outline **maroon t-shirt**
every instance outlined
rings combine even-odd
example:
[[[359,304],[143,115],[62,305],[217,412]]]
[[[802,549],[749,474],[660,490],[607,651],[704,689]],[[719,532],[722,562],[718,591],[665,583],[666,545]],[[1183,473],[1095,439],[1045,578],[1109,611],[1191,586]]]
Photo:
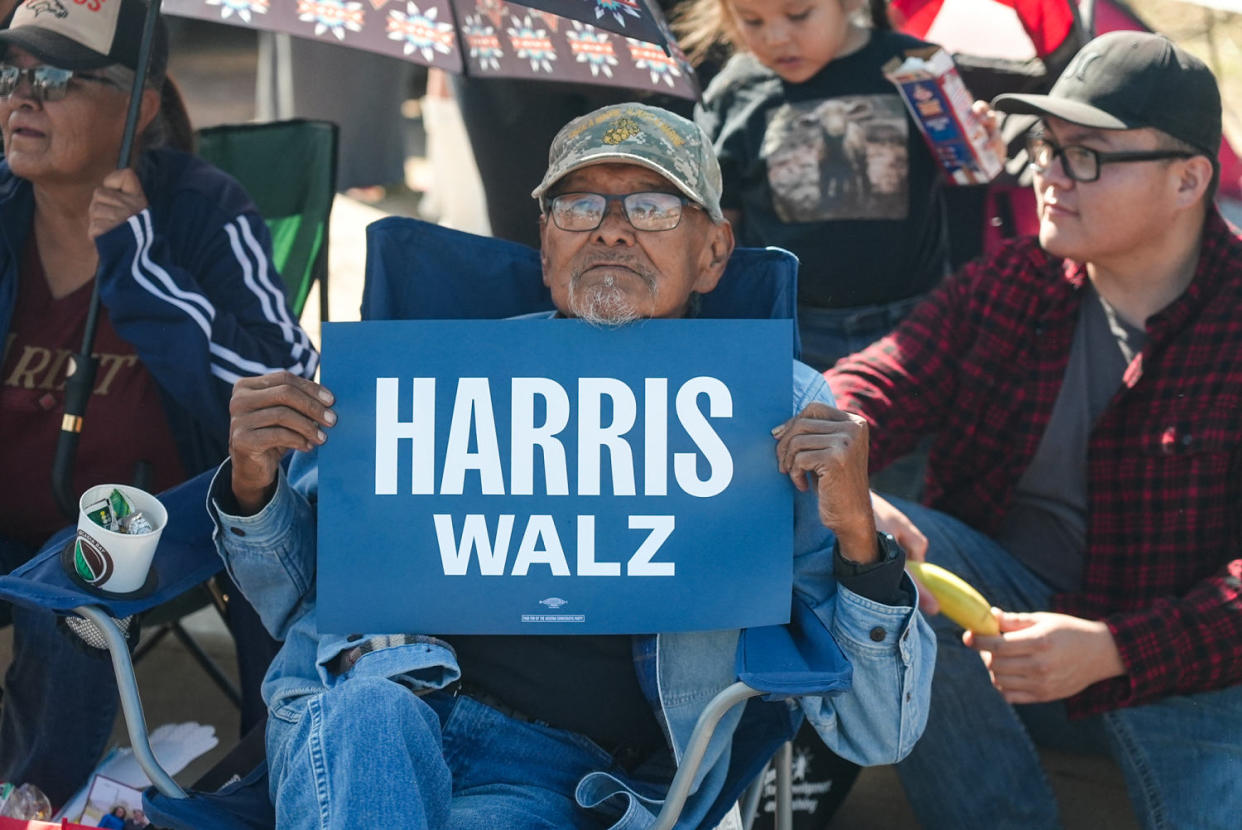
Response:
[[[93,286],[90,282],[59,300],[51,296],[32,232],[20,265],[17,301],[0,364],[0,535],[37,547],[58,529],[74,522],[58,510],[52,491],[51,470],[64,407],[63,387],[70,355],[80,349]],[[151,463],[153,489],[157,492],[181,481],[185,475],[154,379],[139,360],[133,346],[118,337],[105,307],[100,309],[94,353],[100,360],[95,387],[85,411],[72,489],[78,495],[97,483],[131,483],[138,461]]]

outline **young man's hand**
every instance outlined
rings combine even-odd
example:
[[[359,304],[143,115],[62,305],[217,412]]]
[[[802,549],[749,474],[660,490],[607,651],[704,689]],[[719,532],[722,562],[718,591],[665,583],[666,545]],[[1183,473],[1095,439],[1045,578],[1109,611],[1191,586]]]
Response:
[[[232,464],[232,489],[243,515],[252,515],[262,509],[270,499],[276,482],[281,458],[289,449],[306,451],[325,442],[327,429],[336,422],[336,414],[329,408],[334,400],[332,393],[323,386],[286,371],[262,376],[243,378],[235,384],[230,405],[229,453]]]
[[[1127,673],[1112,635],[1105,623],[1050,612],[1010,613],[992,609],[1002,632],[999,636],[983,636],[965,632],[962,640],[980,653],[995,686],[1008,702],[1017,704],[1046,702],[1067,698],[1100,681]]]
[[[972,105],[972,110],[982,123],[987,132],[989,146],[1003,162],[1008,156],[1008,148],[1001,132],[1002,115],[992,108],[988,102],[977,99]]]

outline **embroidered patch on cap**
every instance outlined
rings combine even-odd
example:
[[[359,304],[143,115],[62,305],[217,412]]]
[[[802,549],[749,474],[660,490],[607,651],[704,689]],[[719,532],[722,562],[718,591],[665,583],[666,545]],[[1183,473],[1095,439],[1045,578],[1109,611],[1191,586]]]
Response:
[[[24,26],[34,26],[63,36],[105,57],[111,51],[121,10],[121,0],[28,0],[16,9],[9,29],[17,29]]]

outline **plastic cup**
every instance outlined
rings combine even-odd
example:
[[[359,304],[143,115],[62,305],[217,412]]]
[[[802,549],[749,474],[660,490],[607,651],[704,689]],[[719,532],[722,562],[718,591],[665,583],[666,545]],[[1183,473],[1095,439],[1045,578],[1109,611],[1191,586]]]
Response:
[[[158,499],[145,491],[125,485],[105,484],[92,487],[83,494],[79,503],[79,514],[73,554],[73,568],[78,577],[92,587],[109,592],[122,594],[137,591],[146,583],[154,554],[167,519],[167,511]],[[137,512],[141,512],[153,528],[152,532],[132,535],[107,529],[97,524],[88,517],[85,508],[109,497],[114,488],[128,497]]]

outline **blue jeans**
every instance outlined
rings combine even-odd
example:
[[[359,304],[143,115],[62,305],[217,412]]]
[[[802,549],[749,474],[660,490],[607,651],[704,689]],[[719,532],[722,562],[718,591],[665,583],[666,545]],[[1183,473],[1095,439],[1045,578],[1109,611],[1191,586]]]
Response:
[[[1242,687],[1168,698],[1146,705],[1116,710],[1082,720],[1068,721],[1063,703],[1011,706],[994,690],[978,654],[962,645],[960,629],[941,616],[930,617],[939,647],[928,726],[922,738],[898,770],[911,805],[924,827],[1036,830],[1060,826],[1056,800],[1039,761],[1036,745],[1085,754],[1110,754],[1121,767],[1135,812],[1145,828],[1237,828],[1239,771],[1242,767]],[[929,538],[928,559],[955,572],[978,588],[992,604],[1015,612],[1047,610],[1052,590],[993,540],[949,516],[909,502],[893,501]]]
[[[649,812],[637,803],[606,804],[589,811],[580,806],[574,796],[579,780],[589,772],[606,770],[652,801],[662,799],[673,771],[658,760],[630,773],[618,766],[607,752],[583,736],[539,724],[519,721],[468,697],[436,692],[420,697],[392,679],[362,676],[345,679],[326,692],[308,695],[272,712],[267,737],[271,790],[279,827],[356,828],[372,823],[411,830],[562,830],[566,828],[643,827],[649,822]]]
[[[106,747],[119,706],[112,666],[106,650],[91,654],[88,646],[74,642],[74,636],[60,629],[55,614],[14,605],[13,658],[6,675],[3,709],[0,713],[0,780],[35,783],[46,793],[53,805],[61,805],[83,785]]]
[[[862,350],[891,331],[925,296],[919,295],[891,303],[860,307],[827,309],[798,305],[798,324],[802,348],[801,361],[820,371],[825,371],[841,358]]]

